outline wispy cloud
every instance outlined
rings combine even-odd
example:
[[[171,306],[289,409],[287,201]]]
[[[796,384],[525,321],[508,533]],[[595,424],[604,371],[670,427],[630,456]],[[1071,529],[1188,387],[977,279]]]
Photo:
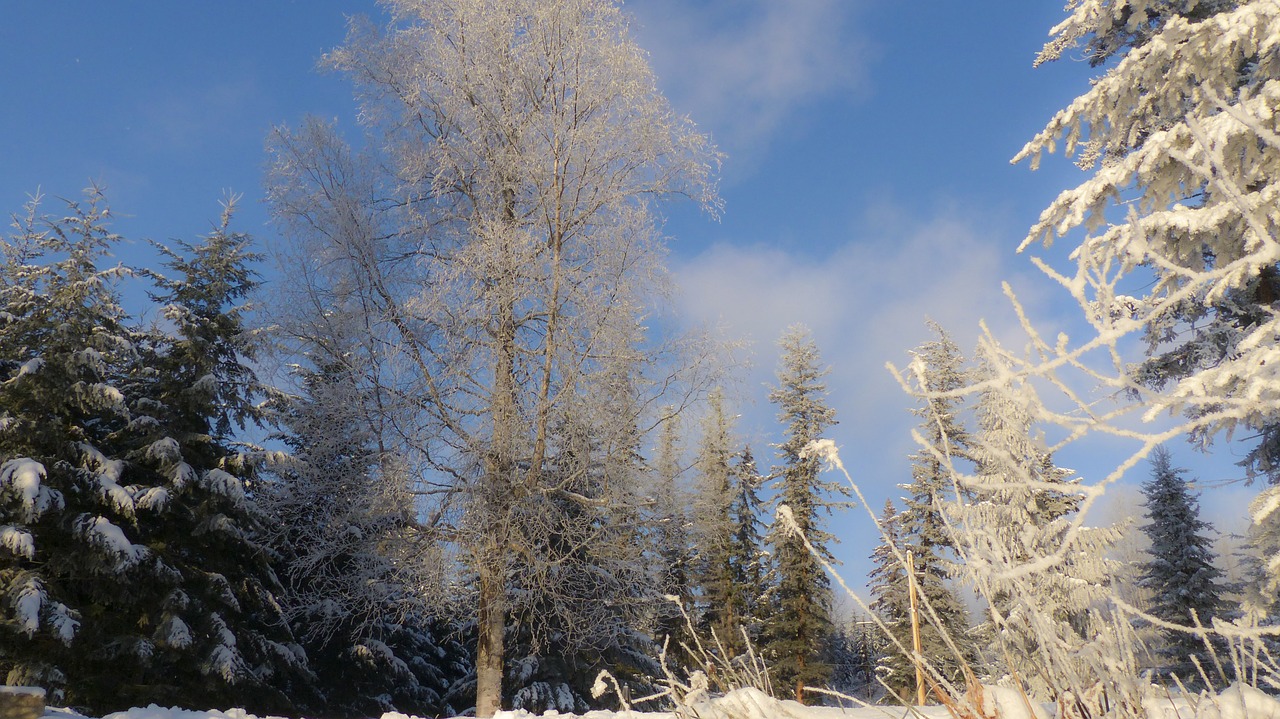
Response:
[[[625,7],[635,16],[638,40],[648,50],[662,87],[677,109],[714,134],[718,143],[734,157],[750,156],[774,134],[801,123],[807,105],[823,97],[855,93],[864,85],[866,46],[852,22],[857,3],[850,0],[743,0],[739,2],[692,2],[688,0],[636,0]]]
[[[745,396],[762,397],[761,385],[770,383],[778,360],[774,340],[792,323],[808,324],[832,372],[828,386],[842,422],[832,435],[851,452],[897,464],[904,471],[882,478],[889,486],[904,479],[906,453],[911,452],[912,403],[885,368],[886,361],[905,366],[910,349],[931,337],[924,320],[930,317],[952,332],[966,352],[977,340],[979,319],[985,319],[999,335],[1015,336],[1016,319],[1001,289],[1001,279],[1019,274],[1011,268],[1024,265],[1006,245],[979,232],[977,220],[948,213],[923,222],[882,225],[869,236],[853,237],[826,255],[800,257],[772,247],[718,245],[676,267],[676,277],[683,290],[680,312],[701,322],[720,325],[728,335],[752,341],[755,363],[748,375]],[[746,419],[772,432],[768,407],[748,411]],[[885,452],[885,447],[902,447],[902,453]],[[1021,298],[1036,306],[1035,295]]]

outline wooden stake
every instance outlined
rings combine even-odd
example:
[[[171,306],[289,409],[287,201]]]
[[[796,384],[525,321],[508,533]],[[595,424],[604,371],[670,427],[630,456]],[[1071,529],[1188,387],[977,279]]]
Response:
[[[917,601],[917,593],[914,564],[913,552],[907,551],[907,569],[909,586],[910,608],[914,655],[913,660],[916,672],[917,705],[923,706],[926,701],[926,696],[924,672],[922,662],[922,649]]]

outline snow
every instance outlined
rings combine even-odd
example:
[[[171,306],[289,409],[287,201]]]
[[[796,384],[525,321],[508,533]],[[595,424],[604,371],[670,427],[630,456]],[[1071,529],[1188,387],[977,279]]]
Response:
[[[106,518],[100,515],[92,518],[86,517],[78,522],[78,530],[93,543],[117,556],[119,562],[124,566],[129,566],[137,562],[145,552],[145,548],[132,544],[121,529]]]
[[[206,486],[212,491],[228,498],[238,505],[242,504],[245,499],[243,486],[240,480],[232,475],[220,469],[210,469],[206,474],[204,481]]]
[[[0,694],[19,695],[34,696],[42,698],[45,696],[45,690],[41,688],[35,687],[9,686],[0,686]]]
[[[22,505],[30,511],[35,505],[39,496],[42,481],[46,476],[46,470],[42,464],[29,458],[19,457],[5,462],[0,468],[0,489],[7,487],[12,487],[17,490]]]
[[[523,711],[500,711],[494,719],[531,719],[537,716],[553,719],[677,719],[681,716],[695,716],[701,719],[907,719],[948,719],[952,716],[944,706],[907,707],[866,705],[853,708],[804,706],[793,701],[774,699],[753,688],[745,688],[686,707],[681,712],[591,711],[578,715],[551,711],[541,715]],[[1143,705],[1148,719],[1280,719],[1280,700],[1257,689],[1236,684],[1216,695],[1202,697],[1154,695]],[[1028,705],[1020,692],[1013,688],[983,686],[983,716],[993,719],[1050,719],[1052,706]],[[274,717],[256,717],[242,709],[196,711],[152,705],[105,715],[104,719],[278,719]],[[46,719],[75,719],[81,716],[69,710],[51,708],[46,710]],[[385,712],[380,719],[420,719],[400,712]]]
[[[29,636],[33,636],[39,628],[39,614],[45,598],[45,594],[43,588],[38,581],[33,578],[28,578],[13,593],[10,602],[15,614],[14,618],[20,631]]]
[[[2,525],[0,529],[0,546],[17,556],[23,557],[27,559],[33,559],[35,550],[33,537],[30,533],[10,525]]]

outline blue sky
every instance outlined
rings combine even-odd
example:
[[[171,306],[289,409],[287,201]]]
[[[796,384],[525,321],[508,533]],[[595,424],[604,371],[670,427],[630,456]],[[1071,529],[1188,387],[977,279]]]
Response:
[[[740,401],[740,431],[758,448],[776,438],[765,396],[776,358],[772,342],[793,321],[809,324],[831,368],[831,401],[842,421],[832,434],[876,510],[908,476],[910,403],[883,368],[926,338],[925,315],[940,321],[968,349],[983,317],[999,330],[1014,325],[998,283],[1007,279],[1045,322],[1068,322],[1073,312],[1015,249],[1043,206],[1083,175],[1057,156],[1036,172],[1007,162],[1052,114],[1085,88],[1094,71],[1081,61],[1065,60],[1035,69],[1032,60],[1061,14],[1061,3],[1008,0],[980,5],[933,0],[904,3],[855,0],[633,0],[625,5],[672,104],[711,134],[727,156],[721,181],[726,211],[717,224],[688,206],[670,209],[671,268],[682,289],[675,311],[754,342],[752,362],[734,393]],[[328,0],[192,3],[140,1],[8,3],[0,29],[0,69],[5,106],[0,115],[0,206],[12,213],[38,188],[50,196],[75,197],[91,179],[105,187],[121,233],[131,240],[120,259],[132,263],[145,256],[145,239],[192,238],[208,231],[225,191],[244,193],[237,227],[269,241],[273,235],[261,202],[265,136],[277,124],[296,124],[309,113],[354,126],[354,103],[344,78],[315,71],[319,55],[343,41],[347,14],[380,14],[373,2]],[[855,511],[832,518],[850,578],[860,584],[874,540],[864,516]],[[1205,506],[1222,517],[1240,513],[1240,492],[1217,489]],[[1196,469],[1214,479],[1231,473],[1221,461]],[[1190,450],[1175,446],[1175,460],[1191,463]]]

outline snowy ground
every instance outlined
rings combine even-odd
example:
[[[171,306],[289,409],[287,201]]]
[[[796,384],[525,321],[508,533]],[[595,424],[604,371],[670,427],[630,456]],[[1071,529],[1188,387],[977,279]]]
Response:
[[[908,716],[923,719],[942,719],[950,716],[945,708],[936,706],[908,709],[884,706],[853,708],[806,707],[794,702],[774,700],[755,690],[743,689],[695,707],[685,718],[672,713],[590,711],[578,719],[745,719],[903,719]],[[1155,698],[1146,707],[1147,719],[1280,719],[1280,700],[1248,687],[1232,687],[1216,696],[1196,700]],[[1028,707],[1016,691],[999,688],[990,688],[985,702],[990,719],[1046,719],[1052,716],[1052,707]],[[221,711],[194,711],[153,706],[109,714],[105,719],[259,719],[240,709]],[[80,715],[64,709],[48,709],[44,719],[80,719]],[[530,719],[534,716],[526,712],[501,712],[496,719]],[[381,719],[417,719],[401,714],[387,713]],[[553,713],[542,716],[559,719],[576,719],[572,715]]]

